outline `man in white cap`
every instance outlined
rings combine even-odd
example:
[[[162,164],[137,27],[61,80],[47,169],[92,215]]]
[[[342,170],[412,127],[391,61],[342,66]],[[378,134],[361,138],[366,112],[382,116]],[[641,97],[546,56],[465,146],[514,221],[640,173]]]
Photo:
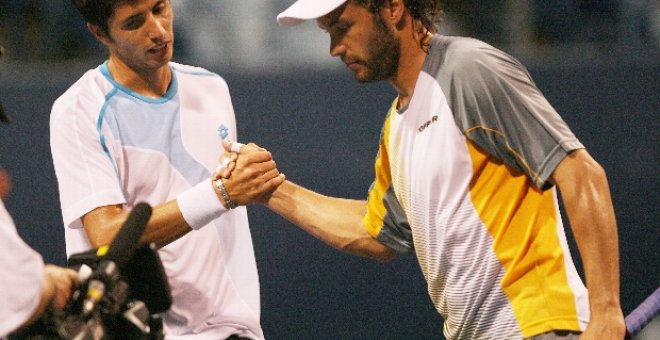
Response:
[[[276,18],[281,25],[289,26],[313,19],[330,35],[330,54],[341,59],[360,82],[389,81],[398,93],[385,120],[375,167],[375,179],[365,201],[323,196],[287,181],[276,190],[266,205],[319,239],[346,252],[386,260],[398,253],[415,253],[427,282],[429,296],[445,321],[444,332],[448,339],[623,339],[625,327],[619,300],[619,263],[617,229],[606,174],[540,92],[523,66],[512,57],[479,40],[438,35],[436,26],[442,12],[437,0],[299,0]],[[559,188],[584,265],[588,292],[576,270],[567,244],[556,196]]]

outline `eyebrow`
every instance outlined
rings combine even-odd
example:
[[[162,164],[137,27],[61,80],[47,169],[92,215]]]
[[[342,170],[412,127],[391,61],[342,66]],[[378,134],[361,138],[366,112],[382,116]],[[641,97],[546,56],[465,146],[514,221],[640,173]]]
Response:
[[[327,28],[331,28],[337,25],[340,21],[340,17],[338,16],[334,16],[334,18],[328,23]]]
[[[319,21],[318,25],[321,29],[326,30],[326,31],[331,29],[335,26],[339,24],[341,20],[340,16],[333,16],[330,21],[326,24],[324,25],[320,22]]]
[[[144,13],[143,12],[139,12],[137,13],[132,15],[128,17],[121,21],[121,24],[122,26],[130,22],[131,21],[136,19],[144,15]],[[152,11],[157,7],[164,3],[164,0],[159,0],[152,6],[150,10]]]

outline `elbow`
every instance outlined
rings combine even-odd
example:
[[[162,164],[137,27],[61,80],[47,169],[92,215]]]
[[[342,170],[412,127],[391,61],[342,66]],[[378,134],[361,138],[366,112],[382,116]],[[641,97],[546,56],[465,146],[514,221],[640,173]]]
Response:
[[[102,239],[104,238],[98,237],[97,238],[91,237],[88,233],[88,237],[91,247],[94,248],[99,248],[103,246],[111,244],[109,240]]]
[[[573,188],[593,189],[598,188],[607,187],[607,176],[603,167],[596,161],[584,150],[579,150],[572,153],[561,162],[555,171],[552,176],[552,181],[563,191],[569,191]]]
[[[342,252],[373,259],[383,263],[391,261],[395,256],[395,252],[380,242],[372,238],[367,239],[357,239],[343,244],[337,247]]]
[[[599,163],[592,159],[591,162],[586,163],[584,169],[583,169],[587,175],[591,178],[602,180],[606,181],[607,175],[604,168]]]
[[[111,231],[109,231],[102,229],[101,230],[85,226],[85,233],[87,237],[92,248],[99,248],[103,246],[109,245],[112,241],[114,237],[115,233]]]
[[[606,173],[603,167],[598,163],[594,161],[586,165],[582,170],[583,177],[582,181],[586,188],[588,192],[601,193],[601,196],[605,191],[609,196],[609,186]]]
[[[388,251],[382,252],[380,252],[376,254],[372,258],[382,263],[386,263],[389,262],[394,259],[395,255],[396,254],[392,251],[388,249]]]

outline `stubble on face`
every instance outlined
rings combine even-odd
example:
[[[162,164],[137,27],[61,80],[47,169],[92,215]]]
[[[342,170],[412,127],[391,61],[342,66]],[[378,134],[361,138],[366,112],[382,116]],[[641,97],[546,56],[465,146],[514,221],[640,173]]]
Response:
[[[391,28],[387,26],[383,19],[376,12],[373,16],[374,31],[367,43],[366,50],[367,55],[358,62],[367,69],[364,73],[355,75],[357,81],[364,83],[374,82],[392,79],[398,71],[401,45],[400,41]]]

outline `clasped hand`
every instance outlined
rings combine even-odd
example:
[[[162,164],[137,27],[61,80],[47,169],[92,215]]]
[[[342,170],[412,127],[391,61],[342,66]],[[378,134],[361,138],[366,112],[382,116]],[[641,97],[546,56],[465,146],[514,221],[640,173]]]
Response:
[[[238,143],[223,141],[223,145],[225,152],[219,159],[219,165],[213,175],[213,181],[221,179],[230,199],[238,205],[246,205],[258,202],[265,202],[276,188],[284,182],[285,178],[284,174],[280,173],[270,152],[253,143],[245,145]]]

